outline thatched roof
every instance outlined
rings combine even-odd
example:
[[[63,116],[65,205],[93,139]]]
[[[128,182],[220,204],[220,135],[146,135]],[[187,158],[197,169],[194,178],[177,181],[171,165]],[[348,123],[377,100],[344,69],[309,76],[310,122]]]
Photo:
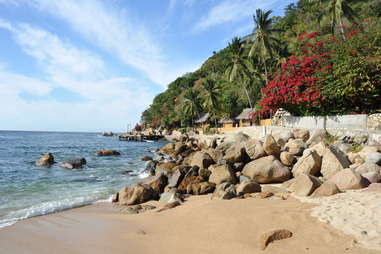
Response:
[[[209,119],[209,113],[205,113],[203,114],[202,114],[200,118],[195,121],[197,123],[204,123],[208,121]]]
[[[228,123],[234,123],[234,119],[225,118],[221,118],[219,121],[219,123],[223,124]]]
[[[245,108],[236,118],[236,119],[241,120],[249,120],[250,118],[250,114],[251,114],[255,113],[255,109],[247,108]]]

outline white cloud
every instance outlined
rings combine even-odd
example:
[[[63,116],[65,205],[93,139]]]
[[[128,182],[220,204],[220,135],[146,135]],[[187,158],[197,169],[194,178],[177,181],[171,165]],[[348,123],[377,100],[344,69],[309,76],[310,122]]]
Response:
[[[194,27],[194,31],[198,32],[206,30],[213,26],[219,25],[230,22],[236,22],[240,21],[249,17],[254,13],[257,8],[265,9],[270,8],[277,2],[282,2],[278,0],[269,0],[265,1],[261,0],[245,0],[241,1],[233,0],[225,0],[222,1],[211,9],[206,16],[203,17]]]

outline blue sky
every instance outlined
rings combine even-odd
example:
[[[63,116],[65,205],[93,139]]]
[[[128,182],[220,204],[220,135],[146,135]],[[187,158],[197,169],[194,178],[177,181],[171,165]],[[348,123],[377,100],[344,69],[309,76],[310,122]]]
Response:
[[[196,70],[213,52],[224,48],[233,36],[244,36],[253,29],[252,14],[257,8],[272,9],[275,15],[281,15],[285,6],[295,1],[275,0],[101,0],[0,0],[0,130],[101,131],[121,131],[138,122],[142,111],[149,105],[155,95],[165,90],[167,84],[183,74]]]

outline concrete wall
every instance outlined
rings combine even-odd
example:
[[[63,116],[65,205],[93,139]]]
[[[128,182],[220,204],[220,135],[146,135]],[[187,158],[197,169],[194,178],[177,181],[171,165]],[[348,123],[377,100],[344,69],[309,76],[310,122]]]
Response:
[[[283,119],[283,125],[284,127],[297,128],[319,129],[324,129],[325,127],[325,117],[318,116],[310,117],[306,117],[288,116],[284,116]]]

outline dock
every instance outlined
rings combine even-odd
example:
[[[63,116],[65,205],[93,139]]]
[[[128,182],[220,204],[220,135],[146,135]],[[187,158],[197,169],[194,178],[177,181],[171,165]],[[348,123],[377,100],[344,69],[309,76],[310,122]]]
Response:
[[[122,141],[133,141],[137,142],[152,141],[158,141],[164,138],[164,135],[152,135],[134,134],[123,134],[119,136],[119,140]]]

